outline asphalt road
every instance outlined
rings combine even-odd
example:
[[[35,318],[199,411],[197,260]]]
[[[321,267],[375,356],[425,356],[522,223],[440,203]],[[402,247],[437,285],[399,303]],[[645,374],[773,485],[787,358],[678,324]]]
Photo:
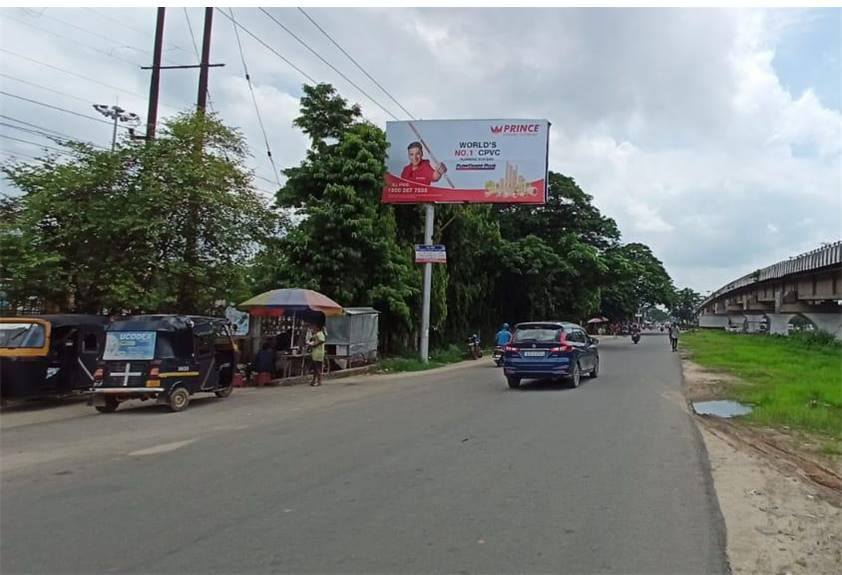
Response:
[[[681,398],[679,361],[663,336],[646,336],[637,347],[628,340],[603,339],[600,377],[573,389],[545,383],[509,390],[501,373],[488,358],[430,373],[330,381],[325,386],[236,391],[228,400],[196,400],[185,413],[171,414],[149,405],[101,416],[82,404],[36,412],[4,412],[1,418],[0,569],[3,573],[210,572],[474,573],[478,572],[575,573],[725,573],[724,528],[712,487],[705,450]]]

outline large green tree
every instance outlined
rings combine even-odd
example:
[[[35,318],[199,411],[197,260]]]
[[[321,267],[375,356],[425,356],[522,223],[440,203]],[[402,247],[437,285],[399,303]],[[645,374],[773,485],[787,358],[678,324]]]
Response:
[[[100,151],[78,143],[64,144],[72,155],[68,160],[49,155],[40,163],[15,163],[3,165],[4,176],[23,192],[8,218],[0,227],[0,269],[8,299],[15,304],[36,296],[48,307],[65,311],[167,311],[193,313],[210,311],[217,300],[237,300],[248,293],[243,261],[252,256],[258,244],[277,229],[280,218],[256,195],[243,162],[247,150],[241,135],[210,116],[185,114],[164,122],[159,137],[143,146],[125,142],[114,151]]]

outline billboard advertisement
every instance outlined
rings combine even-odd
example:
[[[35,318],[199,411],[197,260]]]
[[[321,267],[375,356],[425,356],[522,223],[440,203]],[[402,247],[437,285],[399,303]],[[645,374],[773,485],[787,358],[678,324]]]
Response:
[[[445,203],[449,202],[545,204],[549,129],[550,125],[547,120],[499,119],[495,120],[427,120],[387,122],[386,134],[389,145],[386,176],[382,196],[383,203]]]

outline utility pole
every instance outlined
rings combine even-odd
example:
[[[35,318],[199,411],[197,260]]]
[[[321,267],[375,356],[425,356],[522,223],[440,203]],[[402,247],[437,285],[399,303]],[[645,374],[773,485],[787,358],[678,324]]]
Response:
[[[152,73],[150,86],[146,138],[148,142],[154,139],[156,130],[161,63],[163,47],[163,38],[165,14],[166,7],[158,7],[157,14],[155,41],[153,55]]]
[[[420,360],[426,364],[429,360],[429,338],[431,297],[432,263],[428,262],[424,264],[423,287],[422,314],[422,319],[420,349]],[[432,244],[434,227],[435,206],[431,203],[425,203],[425,227],[424,242],[426,246]]]
[[[199,112],[204,113],[206,108],[208,88],[208,84],[211,34],[214,7],[205,7],[203,39],[199,81],[197,103],[197,108]]]

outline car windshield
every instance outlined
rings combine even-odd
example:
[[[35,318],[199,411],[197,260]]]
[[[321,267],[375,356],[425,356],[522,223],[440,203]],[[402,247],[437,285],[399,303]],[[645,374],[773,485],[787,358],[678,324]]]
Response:
[[[40,324],[28,322],[23,322],[19,323],[0,323],[0,347],[7,348],[42,348],[45,342],[45,332],[44,327]]]
[[[106,333],[105,350],[103,356],[103,360],[141,360],[152,359],[154,356],[156,340],[156,332],[152,331],[112,331]]]
[[[518,329],[515,334],[513,339],[513,343],[535,342],[539,343],[544,342],[546,343],[560,341],[562,330],[561,328],[539,327],[525,327],[527,328]]]

